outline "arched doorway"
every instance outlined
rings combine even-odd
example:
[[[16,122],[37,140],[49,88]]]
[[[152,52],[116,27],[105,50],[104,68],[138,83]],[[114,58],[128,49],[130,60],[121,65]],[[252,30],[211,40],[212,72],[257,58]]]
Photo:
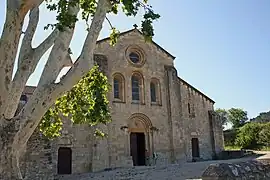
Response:
[[[151,130],[152,124],[149,118],[143,114],[137,113],[132,115],[129,119],[128,126],[129,135],[130,139],[130,154],[132,157],[134,167],[135,166],[141,166],[146,165],[146,155],[147,153],[150,157],[153,152],[153,134]]]

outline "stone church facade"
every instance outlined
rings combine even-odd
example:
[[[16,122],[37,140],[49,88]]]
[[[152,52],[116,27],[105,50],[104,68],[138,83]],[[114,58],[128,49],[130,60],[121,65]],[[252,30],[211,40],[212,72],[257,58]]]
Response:
[[[145,42],[141,32],[135,28],[121,34],[116,46],[110,46],[108,38],[98,41],[95,51],[95,60],[107,77],[113,89],[108,95],[110,102],[112,122],[107,125],[99,125],[101,129],[108,134],[108,138],[93,137],[93,128],[83,125],[74,125],[69,121],[64,120],[64,126],[61,137],[52,141],[47,140],[37,132],[33,135],[28,143],[22,163],[22,167],[25,177],[31,179],[52,179],[59,174],[83,173],[97,171],[108,168],[146,165],[145,156],[146,150],[151,157],[148,163],[152,165],[163,165],[173,163],[181,163],[189,161],[206,160],[213,159],[217,153],[223,150],[223,133],[219,118],[214,112],[214,101],[179,77],[174,66],[174,57],[154,42]],[[26,87],[24,96],[31,96],[35,87]]]

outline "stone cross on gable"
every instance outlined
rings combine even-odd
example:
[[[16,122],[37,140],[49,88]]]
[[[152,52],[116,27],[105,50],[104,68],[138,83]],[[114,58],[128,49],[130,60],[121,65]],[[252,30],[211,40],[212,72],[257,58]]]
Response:
[[[135,24],[133,26],[136,30],[138,26],[139,25]]]

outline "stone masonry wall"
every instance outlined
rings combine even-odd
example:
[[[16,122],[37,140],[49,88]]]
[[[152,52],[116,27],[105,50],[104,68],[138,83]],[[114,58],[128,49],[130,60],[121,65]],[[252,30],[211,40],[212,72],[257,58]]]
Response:
[[[110,46],[108,41],[103,41],[98,43],[95,52],[99,54],[104,54],[108,59],[108,68],[110,73],[108,77],[109,82],[113,85],[113,75],[116,73],[121,73],[125,80],[124,87],[124,100],[120,102],[114,100],[112,91],[109,95],[111,106],[112,123],[110,123],[110,150],[111,166],[115,167],[123,165],[123,161],[128,163],[130,159],[129,139],[129,135],[120,130],[121,126],[127,126],[132,115],[137,113],[145,115],[149,118],[153,126],[157,127],[159,131],[154,133],[153,136],[154,152],[158,154],[157,164],[163,164],[170,163],[170,154],[171,150],[168,144],[169,140],[168,116],[166,100],[167,100],[164,76],[164,65],[173,65],[173,60],[151,43],[146,43],[143,37],[136,30],[121,36],[115,46]],[[134,72],[139,72],[143,77],[143,82],[142,86],[144,95],[142,103],[133,103],[131,99],[131,77]],[[143,51],[146,61],[142,67],[135,67],[129,63],[126,57],[126,49],[131,46],[137,46]],[[151,104],[150,99],[150,82],[151,78],[155,78],[159,80],[160,84],[161,100],[161,104]]]
[[[100,170],[105,168],[109,166],[108,158],[107,139],[96,139],[93,135],[94,129],[86,125],[75,125],[68,119],[63,117],[63,125],[62,136],[54,140],[48,140],[40,134],[38,128],[35,132],[31,137],[28,142],[25,150],[25,154],[22,158],[21,168],[26,179],[53,179],[57,174],[57,165],[58,149],[61,147],[67,147],[71,148],[72,152],[72,173],[82,173]],[[107,73],[107,61],[105,56],[99,55],[95,55],[94,59],[96,63],[100,66],[101,71]],[[34,87],[26,87],[24,92],[27,96],[29,98],[34,91]],[[100,128],[107,132],[105,127]]]
[[[222,123],[221,124],[222,120],[221,117],[222,119],[222,117],[218,115],[215,111],[209,111],[209,116],[211,116],[210,120],[211,119],[212,120],[214,141],[214,149],[216,154],[218,154],[224,150],[224,137]]]
[[[208,111],[213,109],[213,102],[206,98],[195,90],[183,80],[181,80],[181,89],[182,111],[185,130],[186,150],[187,158],[188,162],[192,160],[192,153],[191,138],[198,138],[199,142],[199,146],[200,158],[205,159],[212,159],[212,147],[210,135],[210,128]]]
[[[176,69],[172,66],[165,66],[165,76],[167,79],[167,95],[168,99],[167,99],[169,110],[168,108],[169,113],[168,115],[169,119],[169,123],[171,127],[169,134],[171,136],[171,140],[172,156],[173,162],[181,163],[182,161],[186,161],[185,150],[185,129],[183,125],[182,111],[181,96],[180,81],[178,77]]]
[[[124,80],[123,92],[124,96],[120,101],[113,98],[113,90],[107,94],[110,102],[112,121],[107,126],[103,125],[98,126],[108,134],[108,138],[102,139],[98,139],[93,136],[94,129],[86,125],[74,125],[68,120],[64,118],[64,127],[61,137],[53,141],[46,141],[40,137],[38,132],[32,137],[28,143],[23,164],[25,168],[25,175],[31,179],[49,179],[56,176],[57,172],[57,165],[58,149],[61,147],[69,147],[72,151],[72,173],[82,173],[101,170],[107,168],[133,166],[130,151],[130,131],[126,132],[121,128],[134,125],[132,117],[142,118],[148,129],[146,129],[146,148],[153,153],[157,154],[156,165],[163,165],[175,162],[189,161],[192,159],[191,154],[191,138],[196,136],[199,140],[199,145],[201,158],[206,159],[211,159],[211,145],[209,117],[208,111],[213,109],[213,102],[207,98],[177,76],[177,72],[173,65],[173,58],[167,54],[155,44],[146,42],[143,37],[136,29],[120,36],[118,43],[114,46],[109,46],[109,41],[105,40],[98,42],[95,50],[95,60],[103,72],[107,75],[109,83],[113,86],[113,77],[115,73],[121,74]],[[132,102],[131,79],[134,72],[141,74],[143,80],[139,87],[142,89],[140,102]],[[130,47],[140,48],[145,59],[144,64],[140,67],[132,65],[127,59],[127,49]],[[159,82],[159,99],[158,103],[152,103],[150,93],[150,83],[153,78]],[[219,130],[216,130],[217,139],[216,140],[217,148],[222,146],[221,134]],[[188,110],[188,104],[190,104],[191,114]],[[29,90],[28,95],[33,91],[33,87]],[[150,128],[156,128],[155,132]]]
[[[37,179],[44,180],[52,180],[53,178],[53,172],[52,174],[53,169],[52,154],[51,148],[52,146],[52,142],[48,140],[48,139],[41,135],[41,134],[38,130],[33,133],[33,134],[27,144],[26,150],[24,155],[21,160],[21,166],[22,174],[25,178],[27,180]]]

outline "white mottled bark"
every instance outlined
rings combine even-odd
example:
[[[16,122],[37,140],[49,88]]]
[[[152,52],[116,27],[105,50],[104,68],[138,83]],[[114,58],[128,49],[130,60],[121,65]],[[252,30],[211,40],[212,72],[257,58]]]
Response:
[[[55,81],[61,70],[66,62],[66,58],[68,53],[68,49],[73,36],[74,30],[74,28],[66,28],[65,31],[59,33],[58,37],[56,39],[53,47],[46,64],[45,66],[38,85],[37,90],[38,91],[41,86],[53,84]],[[71,14],[77,15],[80,9],[77,5],[76,7],[71,7],[69,10]]]
[[[0,158],[0,179],[22,179],[19,167],[20,152],[24,147],[38,125],[43,115],[54,102],[65,92],[71,89],[94,65],[93,54],[97,39],[102,28],[103,23],[110,6],[110,0],[99,0],[97,6],[96,12],[94,16],[85,41],[82,52],[74,65],[68,52],[69,45],[73,35],[73,29],[69,29],[63,32],[54,31],[44,42],[34,49],[31,46],[32,39],[38,22],[38,16],[39,12],[37,7],[44,0],[8,0],[7,19],[4,28],[3,35],[0,40],[0,151],[3,152]],[[14,116],[21,94],[29,77],[33,72],[41,57],[53,44],[53,47],[39,83],[36,89],[19,114],[15,118]],[[31,8],[30,18],[30,22],[24,36],[22,47],[19,57],[18,69],[12,82],[11,76],[20,37],[23,20],[26,14]],[[56,84],[55,81],[60,71],[65,66],[72,66],[68,73],[62,78],[60,82]],[[74,14],[78,13],[78,6],[71,9]],[[5,103],[4,107],[1,103]]]
[[[38,125],[42,117],[49,107],[65,92],[71,89],[90,69],[94,64],[93,55],[93,51],[95,47],[97,39],[101,30],[106,14],[110,7],[109,0],[99,0],[96,12],[94,16],[86,39],[83,48],[81,55],[78,59],[74,65],[61,82],[57,84],[53,83],[52,79],[48,76],[49,80],[45,79],[40,84],[37,88],[32,96],[29,101],[21,112],[20,116],[23,120],[20,127],[19,133],[17,133],[15,137],[21,145],[25,144],[28,140]],[[59,69],[63,64],[57,64]],[[65,59],[64,53],[61,57]],[[63,40],[61,37],[59,40]],[[44,83],[46,80],[47,84]]]
[[[8,91],[9,91],[13,68],[17,50],[18,48],[19,40],[21,33],[22,26],[23,20],[24,17],[20,16],[20,11],[18,1],[14,1],[8,0],[7,3],[6,14],[6,18],[4,26],[2,35],[0,41],[0,96],[0,113],[2,117],[2,115],[4,111],[4,107],[6,102],[6,98],[8,95]]]
[[[0,97],[0,116],[4,116],[6,108],[7,103],[9,98],[9,92],[11,88],[12,78],[12,74],[16,56],[18,49],[19,41],[25,16],[29,10],[40,5],[40,3],[45,0],[7,0],[6,14],[6,18],[4,26],[2,35],[0,39]],[[0,125],[4,119],[10,119],[10,117],[6,118],[2,117],[0,119]]]
[[[18,103],[19,103],[20,97],[23,91],[27,81],[32,73],[33,73],[39,61],[42,56],[53,44],[58,34],[58,30],[54,30],[38,47],[33,49],[31,45],[34,34],[36,30],[39,19],[39,10],[37,6],[30,11],[29,18],[29,24],[26,30],[24,35],[20,52],[18,60],[18,68],[13,79],[9,93],[8,100],[6,104],[5,115],[4,113],[5,118],[10,119],[14,116],[15,112],[16,112]]]

